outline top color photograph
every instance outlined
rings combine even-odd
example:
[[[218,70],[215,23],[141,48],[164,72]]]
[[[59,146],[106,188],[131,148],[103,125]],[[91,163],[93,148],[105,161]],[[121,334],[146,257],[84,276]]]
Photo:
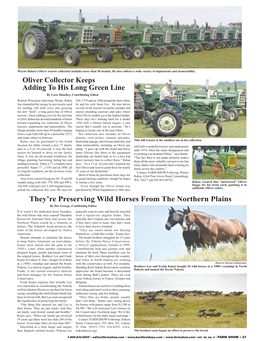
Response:
[[[102,68],[109,69],[128,69],[137,68],[158,69],[167,68],[171,69],[222,68],[242,68],[242,6],[235,6],[159,7],[78,7],[64,7],[30,6],[32,7],[18,7],[18,68],[55,69],[71,68],[96,69]]]

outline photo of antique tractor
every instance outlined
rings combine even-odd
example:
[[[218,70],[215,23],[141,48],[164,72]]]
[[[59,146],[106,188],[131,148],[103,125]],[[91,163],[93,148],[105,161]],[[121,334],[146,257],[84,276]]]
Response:
[[[208,51],[217,48],[241,46],[241,35],[239,30],[231,30],[228,34],[228,44],[223,43],[223,38],[218,38],[216,29],[211,29],[206,22],[206,28],[200,28],[195,24],[192,29],[179,28],[179,21],[175,29],[173,25],[169,28],[163,28],[163,16],[161,18],[159,27],[148,26],[140,29],[137,16],[136,27],[125,28],[121,25],[116,28],[109,24],[109,18],[107,15],[107,23],[102,27],[98,27],[91,25],[85,25],[85,19],[82,15],[82,11],[79,9],[79,23],[65,24],[60,20],[53,20],[46,25],[41,18],[37,23],[29,23],[29,28],[25,33],[22,40],[22,49],[25,57],[31,59],[39,59],[43,58],[45,53],[55,54],[60,57],[63,57],[66,65],[73,66],[77,66],[80,61],[80,53],[85,52],[95,56],[96,61],[102,63],[111,62],[114,56],[112,51],[116,50],[121,53],[123,59],[130,60],[133,58],[140,59],[144,57],[146,52],[150,52],[151,56],[156,57],[167,57],[169,49],[173,55],[183,54],[185,51],[190,52],[201,52],[203,48]]]
[[[184,111],[179,112],[179,108],[165,104],[159,101],[159,94],[160,90],[152,91],[156,94],[153,98],[151,95],[151,89],[147,89],[149,93],[145,91],[141,93],[135,88],[134,95],[134,103],[135,101],[134,116],[137,118],[141,117],[144,128],[151,127],[158,136],[177,136],[180,132],[183,125],[188,125],[196,122],[199,123],[206,123],[206,128],[208,135],[216,137],[222,135],[222,127],[221,123],[222,117],[222,104],[221,100],[215,99],[183,99],[181,92],[176,100]],[[140,107],[136,105],[138,100],[139,99]],[[149,110],[154,111],[153,115]]]

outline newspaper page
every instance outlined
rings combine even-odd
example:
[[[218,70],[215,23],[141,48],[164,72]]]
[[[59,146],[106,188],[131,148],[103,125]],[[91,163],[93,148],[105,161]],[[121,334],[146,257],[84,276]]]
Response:
[[[4,106],[2,132],[2,226],[5,237],[2,241],[2,332],[4,340],[124,339],[245,339],[254,341],[262,339],[261,318],[263,280],[261,262],[262,232],[262,152],[255,139],[262,134],[261,86],[258,67],[261,63],[256,35],[260,30],[260,19],[249,3],[237,1],[214,3],[208,1],[183,3],[134,3],[111,2],[66,4],[61,1],[40,3],[27,1],[9,4],[4,19],[7,45],[3,54],[2,102]],[[259,117],[253,122],[254,111]]]

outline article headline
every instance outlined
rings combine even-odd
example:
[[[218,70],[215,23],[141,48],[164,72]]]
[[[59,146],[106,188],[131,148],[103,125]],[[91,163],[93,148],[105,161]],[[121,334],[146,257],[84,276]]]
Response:
[[[43,92],[56,90],[63,91],[81,91],[85,92],[89,90],[92,91],[113,90],[125,90],[125,86],[123,85],[112,84],[108,85],[95,85],[95,79],[85,78],[80,77],[70,78],[60,78],[55,76],[55,77],[36,78],[32,77],[25,77],[22,79],[23,83],[28,84],[23,86],[22,90],[30,90],[45,91]]]
[[[98,202],[149,202],[147,203],[154,202],[170,202],[168,203],[177,202],[232,202],[232,197],[217,196],[203,197],[198,197],[194,196],[188,197],[179,196],[175,197],[166,196],[156,197],[149,197],[145,196],[135,197],[110,196],[103,196],[89,197],[85,196],[81,197],[67,197],[63,196],[53,197],[48,196],[44,197],[33,196],[29,196],[31,202],[39,202],[43,203],[48,202],[89,202],[93,203]]]

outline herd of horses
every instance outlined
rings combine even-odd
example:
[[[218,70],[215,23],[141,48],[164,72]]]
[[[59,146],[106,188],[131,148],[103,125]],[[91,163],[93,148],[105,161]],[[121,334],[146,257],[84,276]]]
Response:
[[[188,290],[184,291],[172,290],[158,290],[160,291],[142,292],[137,292],[138,299],[142,301],[143,304],[146,304],[158,302],[157,307],[163,308],[167,305],[164,303],[164,299],[170,300],[168,299],[178,300],[187,296],[189,297],[196,296],[202,297],[205,296],[225,296],[223,297],[232,296],[239,296],[243,294],[243,291],[238,291],[230,292],[229,294],[225,294],[221,291],[209,290],[204,291],[200,290]],[[209,309],[205,308],[199,310],[197,316],[198,318],[219,317],[224,314],[221,312],[217,312],[217,309],[213,308]],[[234,312],[233,315],[244,315],[247,313],[244,311]],[[178,318],[180,314],[178,312],[173,314],[169,314],[168,317],[173,317]],[[159,297],[163,295],[163,298]]]
[[[195,252],[197,247],[200,248],[207,248],[209,247],[216,248],[217,243],[237,243],[241,238],[247,240],[247,230],[244,224],[240,221],[236,219],[223,220],[199,211],[193,211],[188,207],[182,211],[180,210],[175,210],[172,206],[169,210],[169,216],[165,226],[166,230],[171,230],[171,228],[177,224],[181,224],[183,231],[183,236],[188,253]]]

